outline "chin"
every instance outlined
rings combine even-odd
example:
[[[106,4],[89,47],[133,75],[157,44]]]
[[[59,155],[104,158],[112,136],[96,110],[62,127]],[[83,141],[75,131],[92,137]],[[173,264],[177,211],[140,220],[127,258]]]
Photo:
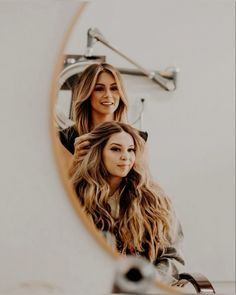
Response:
[[[110,113],[108,114],[113,113],[117,110],[117,107],[115,106],[111,106],[113,107],[110,107],[104,110],[103,108],[103,112],[106,113]]]
[[[114,114],[116,110],[117,109],[111,109],[109,110],[108,110],[104,113],[107,114]]]
[[[128,175],[128,171],[127,173],[123,173],[118,176],[121,177],[123,178],[127,176]]]

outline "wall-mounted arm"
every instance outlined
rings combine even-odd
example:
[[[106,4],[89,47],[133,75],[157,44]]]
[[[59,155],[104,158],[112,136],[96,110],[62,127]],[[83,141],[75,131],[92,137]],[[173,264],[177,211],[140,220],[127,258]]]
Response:
[[[165,76],[160,74],[160,72],[152,71],[150,71],[143,67],[133,60],[117,49],[108,42],[97,28],[91,28],[88,30],[87,49],[87,56],[91,56],[92,54],[93,46],[97,40],[125,59],[136,67],[137,67],[140,72],[144,75],[158,84],[163,88],[168,91],[172,91],[176,89],[176,81],[177,69],[174,69]],[[168,78],[166,77],[169,76]]]

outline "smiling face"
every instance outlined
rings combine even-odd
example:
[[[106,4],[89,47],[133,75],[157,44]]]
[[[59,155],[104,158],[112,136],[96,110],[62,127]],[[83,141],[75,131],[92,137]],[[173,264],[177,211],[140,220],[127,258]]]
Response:
[[[114,113],[118,107],[119,106],[120,98],[120,94],[117,85],[116,81],[112,74],[108,72],[101,72],[99,75],[97,80],[93,91],[91,95],[91,99],[92,117],[105,117],[110,120],[114,120]]]
[[[108,181],[111,183],[114,179],[119,180],[127,175],[132,168],[134,164],[135,160],[135,150],[134,141],[131,135],[123,131],[122,132],[113,134],[109,139],[104,147],[102,156],[105,167],[109,173],[109,177]]]

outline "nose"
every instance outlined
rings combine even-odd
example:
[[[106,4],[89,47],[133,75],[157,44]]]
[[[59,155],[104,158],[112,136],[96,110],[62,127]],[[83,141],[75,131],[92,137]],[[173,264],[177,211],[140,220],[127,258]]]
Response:
[[[111,98],[112,98],[112,93],[110,89],[108,88],[106,88],[105,92],[104,97]]]
[[[124,162],[125,161],[129,159],[129,155],[128,152],[124,151],[123,153],[122,151],[121,158]]]

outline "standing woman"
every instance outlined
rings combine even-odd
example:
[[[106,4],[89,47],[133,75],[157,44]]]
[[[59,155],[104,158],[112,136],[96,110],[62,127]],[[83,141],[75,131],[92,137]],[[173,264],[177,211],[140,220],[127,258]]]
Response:
[[[90,145],[88,138],[88,133],[96,127],[99,123],[110,121],[127,122],[127,115],[128,101],[124,89],[120,73],[112,66],[106,63],[99,64],[93,64],[89,66],[83,71],[74,87],[72,96],[73,102],[73,119],[75,125],[59,132],[60,143],[62,144],[61,149],[65,159],[66,165],[68,167],[69,175],[73,175],[74,168],[78,160],[86,154]],[[147,140],[147,132],[139,132],[145,141]]]

